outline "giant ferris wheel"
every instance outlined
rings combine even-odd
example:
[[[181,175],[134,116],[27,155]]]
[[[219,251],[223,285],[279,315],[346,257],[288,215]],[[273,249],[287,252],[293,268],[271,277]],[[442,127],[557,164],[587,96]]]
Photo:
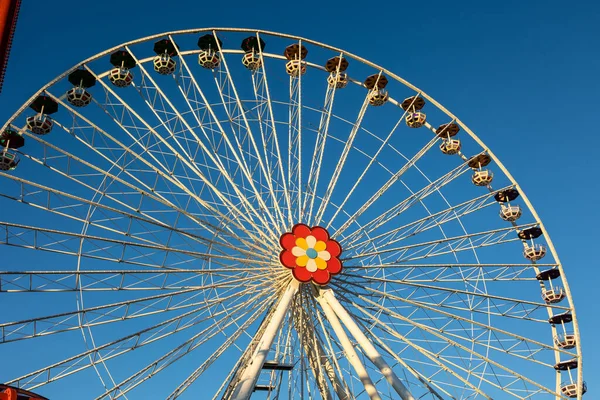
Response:
[[[51,398],[352,399],[581,399],[586,390],[577,320],[565,273],[544,226],[519,185],[489,148],[459,119],[423,91],[388,70],[348,52],[304,38],[265,31],[221,28],[170,32],[125,43],[87,59],[43,87],[6,122],[1,131],[0,173],[2,265],[0,273],[0,350],[0,398]]]

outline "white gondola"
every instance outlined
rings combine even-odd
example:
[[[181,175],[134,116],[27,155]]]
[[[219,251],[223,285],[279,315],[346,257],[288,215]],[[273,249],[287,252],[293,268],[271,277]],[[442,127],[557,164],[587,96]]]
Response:
[[[40,135],[46,135],[51,131],[53,126],[53,122],[50,116],[45,114],[38,114],[27,118],[27,125],[29,130],[35,134]]]
[[[301,60],[291,60],[287,62],[286,67],[286,71],[289,75],[293,77],[297,77],[306,73],[306,67],[305,63]]]
[[[581,390],[579,390],[579,385],[575,382],[567,382],[561,384],[561,390],[562,394],[569,398],[577,398],[579,393],[583,394],[587,392],[587,386],[585,382],[583,382],[583,384],[581,388]]]
[[[5,149],[0,155],[0,170],[5,171],[14,170],[17,166],[20,160],[17,154],[9,151]]]
[[[389,97],[389,96],[388,92],[384,89],[374,89],[369,92],[368,97],[368,98],[370,105],[375,106],[380,106],[384,104],[388,101]]]
[[[553,304],[557,303],[561,301],[566,297],[566,293],[562,287],[553,287],[549,289],[543,289],[542,292],[542,299],[548,304]]]
[[[517,206],[508,205],[508,206],[501,205],[500,214],[500,216],[503,220],[511,222],[517,221],[521,216],[522,215],[522,211],[521,207],[517,205]]]
[[[162,54],[154,58],[153,62],[154,70],[158,73],[162,75],[171,75],[175,72],[176,66],[176,61],[172,57],[167,54]]]
[[[245,54],[242,58],[242,64],[248,69],[252,71],[258,70],[261,66],[261,61],[260,54],[256,53],[252,51]]]
[[[531,261],[538,261],[543,258],[546,254],[546,247],[540,244],[533,244],[531,245],[525,244],[523,254],[525,258]]]
[[[133,75],[129,69],[121,67],[118,67],[111,70],[109,74],[109,79],[114,86],[119,87],[127,87],[132,83],[133,79]]]
[[[576,336],[572,333],[562,333],[554,336],[554,343],[558,348],[565,349],[571,349],[575,347],[577,342]]]
[[[408,127],[413,128],[419,128],[423,126],[425,124],[426,120],[426,114],[420,111],[415,111],[417,112],[412,112],[407,114],[406,117],[406,123]]]
[[[348,82],[348,78],[346,73],[340,72],[341,73],[332,72],[327,78],[328,83],[330,87],[335,87],[336,89],[340,89],[346,87]]]
[[[220,63],[220,57],[218,52],[214,50],[201,50],[198,56],[198,61],[199,65],[206,69],[214,69],[218,67]]]
[[[477,170],[479,171],[475,171],[472,177],[472,182],[477,186],[487,186],[492,182],[493,178],[493,174],[491,171],[487,170]]]
[[[445,154],[450,155],[454,155],[458,153],[461,149],[461,144],[460,140],[456,139],[444,139],[440,145],[440,150]]]
[[[76,107],[84,107],[90,104],[91,100],[92,100],[92,96],[85,88],[81,87],[74,87],[68,91],[66,95],[67,101],[71,104]]]

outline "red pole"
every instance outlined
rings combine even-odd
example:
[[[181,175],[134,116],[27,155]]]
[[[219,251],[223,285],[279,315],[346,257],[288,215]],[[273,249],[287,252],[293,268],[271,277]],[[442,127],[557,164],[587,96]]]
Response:
[[[0,0],[0,91],[1,91],[10,51],[17,20],[21,0]]]

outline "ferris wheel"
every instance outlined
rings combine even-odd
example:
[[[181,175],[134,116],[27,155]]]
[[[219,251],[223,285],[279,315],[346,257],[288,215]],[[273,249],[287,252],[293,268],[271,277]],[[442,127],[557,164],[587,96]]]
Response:
[[[578,325],[565,273],[543,224],[520,187],[483,141],[433,98],[387,69],[340,49],[296,36],[246,29],[197,29],[150,36],[117,46],[85,60],[44,86],[2,126],[0,144],[3,263],[0,273],[1,316],[0,321],[0,398],[71,398],[332,399],[581,399],[586,390]]]

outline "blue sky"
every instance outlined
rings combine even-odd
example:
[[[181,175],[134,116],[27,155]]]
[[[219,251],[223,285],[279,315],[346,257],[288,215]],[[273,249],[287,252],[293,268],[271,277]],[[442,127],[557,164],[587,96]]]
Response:
[[[343,48],[392,70],[424,90],[443,104],[474,130],[499,157],[526,191],[551,235],[567,274],[577,310],[583,342],[585,373],[589,391],[586,398],[597,398],[600,390],[592,378],[600,375],[600,347],[595,340],[600,327],[597,316],[598,259],[594,253],[599,237],[597,227],[600,221],[597,153],[600,146],[598,122],[600,57],[597,52],[600,35],[600,6],[596,2],[526,1],[483,2],[479,1],[377,2],[260,2],[238,1],[216,2],[179,1],[160,2],[135,0],[116,2],[51,1],[30,0],[23,3],[3,91],[0,95],[0,119],[4,121],[41,86],[80,60],[125,41],[164,31],[212,26],[257,28],[295,34]]]

